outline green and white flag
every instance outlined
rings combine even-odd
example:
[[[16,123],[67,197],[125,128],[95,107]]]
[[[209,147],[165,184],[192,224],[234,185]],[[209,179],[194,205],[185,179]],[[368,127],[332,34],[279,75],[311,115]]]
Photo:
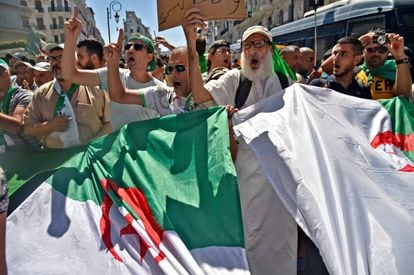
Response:
[[[85,151],[76,155],[63,165],[10,214],[7,220],[7,259],[10,274],[204,274],[249,273],[243,245],[243,232],[236,176],[229,151],[227,113],[223,107],[209,110],[129,124],[121,129],[90,144]]]

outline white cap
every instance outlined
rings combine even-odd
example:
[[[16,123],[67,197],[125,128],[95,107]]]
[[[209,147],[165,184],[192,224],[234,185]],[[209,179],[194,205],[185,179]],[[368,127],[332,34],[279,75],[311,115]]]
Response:
[[[267,39],[268,37],[269,42],[272,42],[272,36],[268,29],[262,26],[256,25],[257,26],[252,26],[250,27],[243,33],[242,38],[242,42],[246,40],[247,38],[253,34],[258,33],[264,35]]]
[[[16,69],[18,67],[22,66],[22,65],[28,68],[33,69],[33,67],[31,63],[22,61],[18,61],[13,65],[13,69]]]
[[[33,69],[37,71],[43,72],[50,71],[50,63],[46,62],[39,62],[33,66]]]
[[[62,44],[53,43],[50,43],[46,46],[45,50],[49,56],[50,54],[50,52],[55,49],[61,49],[63,50],[64,46],[63,42]]]

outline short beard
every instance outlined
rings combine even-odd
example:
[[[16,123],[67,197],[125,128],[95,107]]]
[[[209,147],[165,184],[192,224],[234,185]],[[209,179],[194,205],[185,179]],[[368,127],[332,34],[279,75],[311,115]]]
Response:
[[[95,67],[92,61],[91,60],[90,58],[87,63],[86,62],[85,66],[80,66],[82,65],[78,63],[78,66],[82,69],[87,70],[91,70],[95,69]]]
[[[252,81],[256,79],[261,80],[273,75],[275,75],[273,64],[272,52],[270,50],[264,57],[261,61],[261,64],[258,70],[252,70],[250,66],[249,62],[245,56],[244,52],[241,53],[241,71],[244,76],[248,79]]]

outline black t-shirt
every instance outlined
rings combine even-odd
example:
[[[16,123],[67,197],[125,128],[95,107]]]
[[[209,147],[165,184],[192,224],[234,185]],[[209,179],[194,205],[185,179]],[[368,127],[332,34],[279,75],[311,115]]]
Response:
[[[372,99],[369,87],[365,87],[360,85],[354,78],[352,82],[346,89],[343,87],[337,82],[336,83],[335,77],[332,75],[325,79],[320,79],[322,78],[312,80],[309,84],[310,85],[321,87],[325,87],[339,92],[348,95],[366,99]]]

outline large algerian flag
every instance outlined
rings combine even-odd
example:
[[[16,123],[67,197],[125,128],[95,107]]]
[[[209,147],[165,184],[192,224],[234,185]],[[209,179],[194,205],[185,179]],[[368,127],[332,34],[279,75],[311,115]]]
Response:
[[[405,126],[412,125],[413,106],[401,99],[397,99],[389,105],[404,105],[411,118],[404,120],[404,110],[400,110],[399,117],[392,116],[402,127],[392,128],[389,114],[378,101],[361,99],[341,94],[332,90],[295,84],[284,91],[240,111],[233,120],[236,134],[245,140],[254,152],[271,184],[285,206],[303,230],[318,247],[330,274],[414,274],[414,167],[412,161],[405,157],[403,151],[413,151],[412,128]]]
[[[76,155],[63,165],[7,217],[7,259],[10,274],[204,274],[248,273],[247,263],[243,246],[243,232],[237,183],[229,150],[227,116],[225,108],[214,108],[209,110],[129,124],[120,130],[90,144],[85,151]]]

